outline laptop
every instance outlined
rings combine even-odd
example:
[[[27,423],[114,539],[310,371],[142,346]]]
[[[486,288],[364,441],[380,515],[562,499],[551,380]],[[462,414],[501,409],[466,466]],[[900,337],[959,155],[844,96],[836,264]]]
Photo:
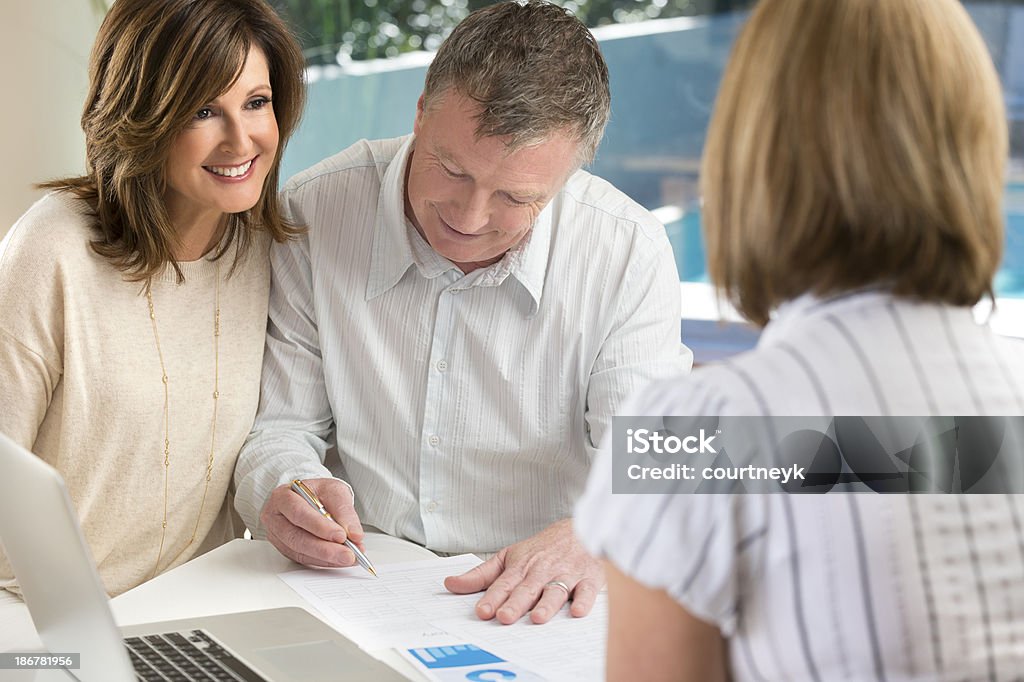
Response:
[[[66,672],[82,682],[117,682],[123,680],[214,680],[220,682],[281,682],[319,680],[402,680],[406,678],[359,648],[356,644],[301,608],[282,608],[163,622],[118,629],[62,479],[53,468],[0,433],[0,542],[13,568],[38,634],[51,654],[80,653],[80,667]]]

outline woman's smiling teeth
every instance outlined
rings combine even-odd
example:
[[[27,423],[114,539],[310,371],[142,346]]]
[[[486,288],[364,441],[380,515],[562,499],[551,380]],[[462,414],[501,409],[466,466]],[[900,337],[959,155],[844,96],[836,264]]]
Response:
[[[244,175],[250,168],[254,160],[255,159],[250,159],[250,160],[237,166],[204,166],[204,168],[214,174],[226,177],[236,177]]]

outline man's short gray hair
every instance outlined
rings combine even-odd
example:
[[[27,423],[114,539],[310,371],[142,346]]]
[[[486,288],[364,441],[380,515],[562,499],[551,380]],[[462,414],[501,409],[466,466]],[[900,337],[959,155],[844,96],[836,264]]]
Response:
[[[610,102],[608,69],[595,39],[586,26],[566,10],[543,0],[527,0],[499,3],[473,12],[457,26],[441,46],[428,70],[423,95],[426,109],[450,88],[479,104],[477,135],[507,137],[511,149],[538,144],[555,132],[566,132],[579,141],[579,163],[592,162],[609,116]]]

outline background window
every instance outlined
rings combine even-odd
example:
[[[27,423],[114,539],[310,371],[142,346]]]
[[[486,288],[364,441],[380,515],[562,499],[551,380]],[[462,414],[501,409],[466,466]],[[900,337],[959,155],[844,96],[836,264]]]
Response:
[[[594,29],[611,71],[612,117],[592,170],[656,213],[667,227],[683,284],[707,282],[700,226],[698,187],[699,160],[718,84],[732,43],[754,0],[583,0],[563,3]],[[276,6],[298,26],[309,65],[310,97],[305,118],[285,157],[284,178],[360,139],[398,136],[410,132],[430,53],[457,22],[473,9],[490,3],[479,0],[276,0]],[[1024,300],[1015,309],[1013,300],[1024,298],[1024,2],[967,2],[967,7],[985,39],[1004,85],[1011,130],[1011,159],[1006,196],[1007,250],[996,281],[997,295],[1006,300],[1024,326]],[[707,317],[706,310],[691,316]]]

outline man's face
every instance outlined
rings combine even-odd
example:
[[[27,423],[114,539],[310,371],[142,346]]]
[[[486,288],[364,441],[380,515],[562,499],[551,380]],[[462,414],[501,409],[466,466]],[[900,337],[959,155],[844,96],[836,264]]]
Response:
[[[526,237],[540,213],[576,168],[577,142],[565,133],[554,133],[541,144],[509,152],[502,137],[476,137],[478,105],[451,89],[437,97],[428,111],[420,98],[414,129],[416,136],[415,147],[408,164],[405,189],[405,214],[435,251],[455,263],[466,273],[494,263]]]

